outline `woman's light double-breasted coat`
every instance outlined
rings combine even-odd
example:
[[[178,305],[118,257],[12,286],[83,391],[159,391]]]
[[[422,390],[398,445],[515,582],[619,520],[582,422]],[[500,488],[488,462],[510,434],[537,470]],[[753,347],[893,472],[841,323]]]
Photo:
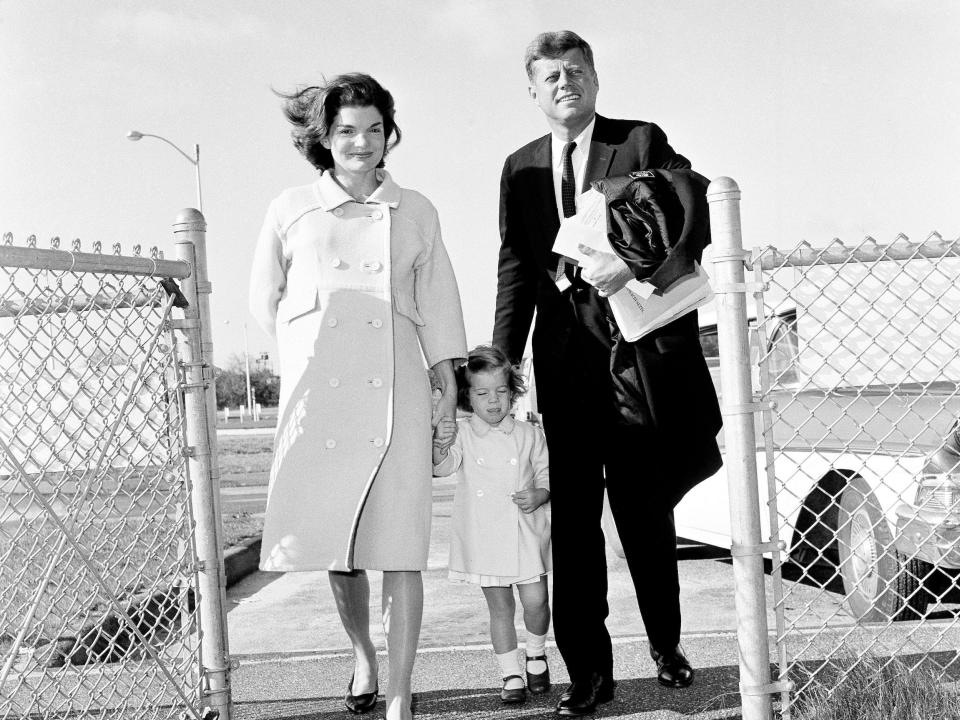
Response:
[[[431,393],[426,367],[467,355],[461,305],[454,274],[441,238],[438,217],[433,205],[417,192],[400,188],[385,171],[378,171],[379,187],[364,203],[354,201],[327,171],[313,184],[287,190],[271,203],[256,246],[250,286],[250,310],[264,328],[277,338],[280,370],[280,403],[260,562],[261,569],[279,571],[372,569],[413,570],[426,569],[431,519]]]

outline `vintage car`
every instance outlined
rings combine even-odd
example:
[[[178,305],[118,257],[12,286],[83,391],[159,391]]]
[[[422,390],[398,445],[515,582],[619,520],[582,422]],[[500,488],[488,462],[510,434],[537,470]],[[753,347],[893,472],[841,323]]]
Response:
[[[769,387],[763,402],[772,404],[772,446],[768,456],[759,413],[755,429],[763,537],[779,537],[785,549],[786,576],[834,588],[839,579],[851,614],[861,621],[914,618],[924,613],[930,603],[950,598],[954,588],[954,572],[960,568],[960,435],[955,421],[960,415],[960,395],[956,382],[934,381],[889,383],[873,382],[857,386],[838,386],[803,374],[796,307],[786,307],[767,317],[763,322]],[[690,492],[675,510],[678,536],[721,547],[730,547],[729,513],[717,511],[729,503],[725,468]],[[701,345],[720,394],[717,325],[709,310],[701,313]],[[771,533],[770,486],[766,469],[772,459],[776,513],[772,520],[778,531]],[[755,373],[760,349],[756,320],[751,320],[750,339]]]

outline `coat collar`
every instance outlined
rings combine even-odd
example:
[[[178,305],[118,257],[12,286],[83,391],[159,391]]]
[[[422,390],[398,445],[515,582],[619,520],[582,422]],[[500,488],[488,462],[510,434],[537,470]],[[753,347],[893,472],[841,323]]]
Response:
[[[326,169],[315,184],[319,204],[326,212],[345,204],[356,201],[335,180],[331,171]],[[395,182],[387,171],[383,169],[377,169],[376,174],[379,184],[375,191],[366,199],[366,204],[383,204],[395,209],[399,206],[401,198],[401,188]]]
[[[596,113],[590,149],[583,179],[582,188],[589,189],[592,181],[606,177],[611,166],[617,148],[609,138],[609,120]],[[552,134],[542,137],[534,150],[534,165],[552,171]],[[541,189],[544,194],[544,202],[547,207],[552,209],[554,216],[557,212],[552,174],[543,174],[544,184]]]
[[[499,432],[506,435],[510,435],[514,430],[516,423],[513,417],[509,414],[501,421],[497,427],[491,426],[474,414],[470,416],[468,421],[476,435],[480,437],[484,437],[488,434],[493,431]]]
[[[592,181],[606,177],[615,153],[615,149],[607,139],[607,125],[609,121],[598,114],[595,117],[595,123],[587,165],[584,175],[584,188],[589,188]]]

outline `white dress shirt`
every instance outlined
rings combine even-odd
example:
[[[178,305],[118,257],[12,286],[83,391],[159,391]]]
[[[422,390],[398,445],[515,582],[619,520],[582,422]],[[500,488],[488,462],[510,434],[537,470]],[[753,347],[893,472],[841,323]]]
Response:
[[[596,117],[595,115],[588,125],[573,141],[577,143],[572,154],[572,160],[575,182],[576,196],[584,190],[583,185],[584,179]],[[552,135],[551,149],[552,153],[552,165],[555,196],[559,219],[563,220],[563,211],[561,191],[562,171],[562,160],[563,150],[568,141],[560,139],[556,135]]]

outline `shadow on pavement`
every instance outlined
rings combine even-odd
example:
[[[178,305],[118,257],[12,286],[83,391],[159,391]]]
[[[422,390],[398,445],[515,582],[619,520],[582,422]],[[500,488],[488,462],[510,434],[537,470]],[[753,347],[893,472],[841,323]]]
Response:
[[[685,718],[737,720],[741,719],[737,667],[727,666],[699,670],[694,685],[686,690],[664,689],[652,678],[618,680],[615,700],[599,707],[594,717],[611,718]],[[557,685],[547,694],[529,697],[525,705],[507,706],[500,703],[496,688],[465,688],[417,692],[415,716],[427,718],[457,718],[473,720],[482,718],[537,719],[557,718],[554,707],[566,685]],[[241,702],[235,704],[234,717],[238,720],[308,720],[349,716],[343,706],[341,697],[317,697],[283,701]],[[385,717],[382,695],[377,706],[367,717],[373,720]]]
[[[278,580],[282,577],[282,573],[268,572],[259,572],[250,574],[246,579],[242,589],[234,589],[231,594],[231,600],[227,608],[228,612],[239,604],[243,603]]]

